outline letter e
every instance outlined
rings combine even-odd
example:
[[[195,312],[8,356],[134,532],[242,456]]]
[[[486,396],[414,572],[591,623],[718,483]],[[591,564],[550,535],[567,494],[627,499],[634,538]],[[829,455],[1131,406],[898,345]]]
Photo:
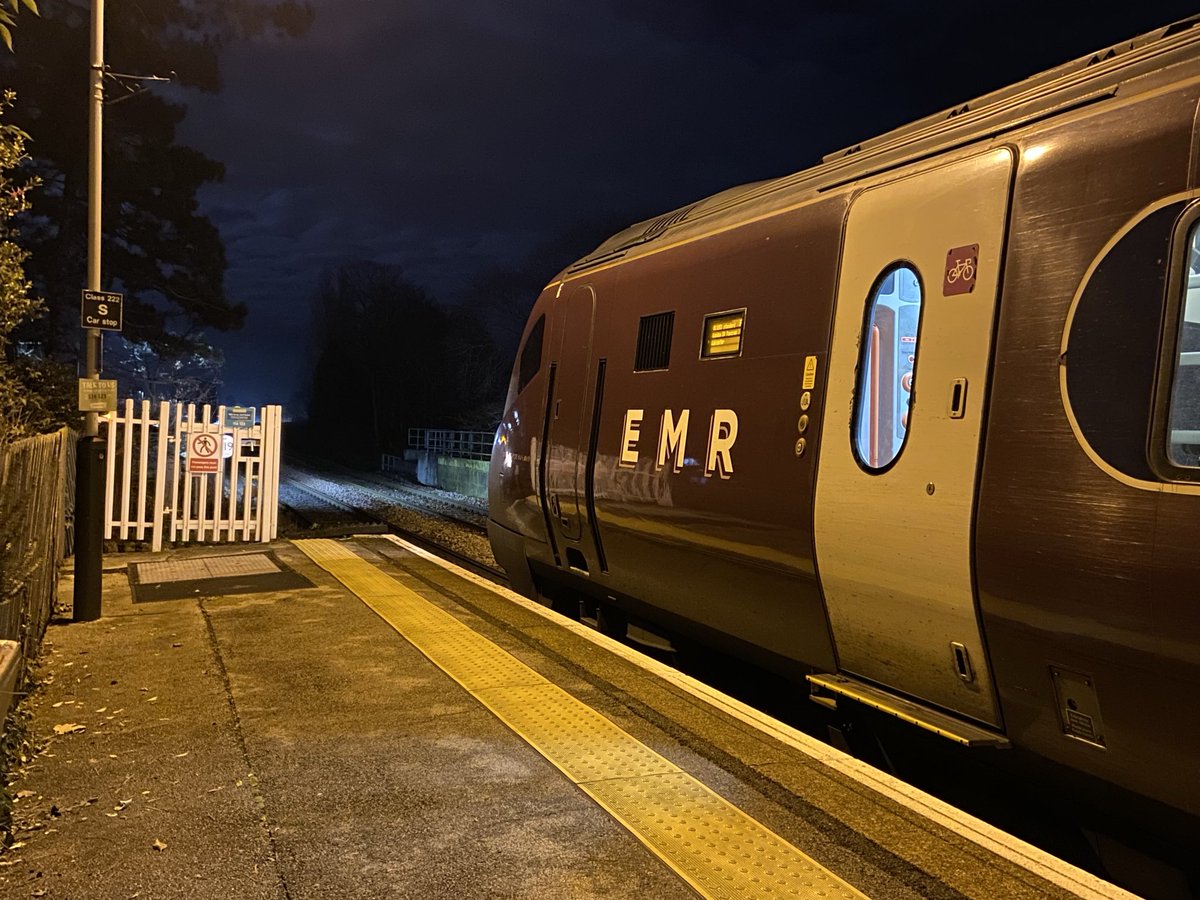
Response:
[[[641,420],[644,414],[644,409],[628,409],[625,415],[623,431],[622,445],[618,465],[622,467],[630,468],[635,467],[638,461],[638,453],[636,447],[639,437]]]

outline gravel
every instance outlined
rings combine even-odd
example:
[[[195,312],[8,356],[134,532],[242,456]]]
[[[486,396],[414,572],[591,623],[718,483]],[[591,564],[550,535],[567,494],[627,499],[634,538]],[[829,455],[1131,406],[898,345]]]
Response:
[[[280,498],[307,517],[310,510],[328,520],[328,505],[314,499],[309,492],[316,492],[328,499],[368,514],[369,519],[390,525],[469,557],[486,566],[497,567],[486,535],[487,505],[486,500],[442,490],[395,477],[347,470],[321,471],[310,465],[300,465],[288,462],[281,471]],[[306,527],[290,518],[281,522],[281,529],[287,537],[303,537]],[[353,517],[347,511],[344,517],[349,524]]]

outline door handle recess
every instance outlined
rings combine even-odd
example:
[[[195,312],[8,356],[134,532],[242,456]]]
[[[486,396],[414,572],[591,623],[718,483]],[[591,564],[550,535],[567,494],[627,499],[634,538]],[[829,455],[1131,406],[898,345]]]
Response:
[[[966,409],[967,379],[965,378],[952,379],[948,411],[950,418],[955,419],[964,418]]]

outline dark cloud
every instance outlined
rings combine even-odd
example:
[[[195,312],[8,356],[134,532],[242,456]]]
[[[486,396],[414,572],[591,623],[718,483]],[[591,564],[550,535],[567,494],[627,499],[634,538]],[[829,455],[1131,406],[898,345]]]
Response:
[[[396,263],[436,296],[452,300],[486,269],[518,261],[583,220],[638,221],[730,186],[803,169],[820,156],[1187,14],[1185,4],[1163,2],[1070,12],[1023,0],[1007,4],[759,2],[736,9],[715,0],[598,0],[587,5],[539,1],[317,0],[315,27],[302,39],[230,44],[223,59],[225,90],[215,95],[190,94],[181,139],[227,164],[226,180],[203,194],[204,209],[221,228],[228,250],[230,294],[251,308],[244,338],[219,338],[228,351],[229,387],[258,399],[291,398],[305,362],[293,349],[307,323],[307,302],[323,268],[356,258]],[[273,334],[289,339],[284,369],[263,368]]]

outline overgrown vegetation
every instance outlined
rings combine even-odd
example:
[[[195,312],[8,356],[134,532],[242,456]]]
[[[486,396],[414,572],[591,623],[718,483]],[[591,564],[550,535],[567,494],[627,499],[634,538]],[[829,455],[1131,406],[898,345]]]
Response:
[[[119,377],[119,393],[129,397],[181,360],[192,375],[208,380],[221,363],[205,332],[240,328],[248,310],[225,290],[226,255],[219,232],[199,208],[197,192],[224,176],[224,165],[177,141],[177,130],[187,111],[176,89],[160,90],[140,76],[168,76],[175,87],[219,91],[222,44],[234,37],[284,37],[305,31],[314,18],[307,4],[290,0],[225,0],[219,3],[193,3],[186,0],[143,0],[137,4],[110,3],[105,10],[105,45],[104,184],[101,288],[124,293],[123,334],[106,342],[105,369]],[[44,299],[45,313],[21,327],[15,336],[27,357],[66,363],[74,373],[80,342],[79,299],[86,277],[88,218],[88,101],[90,4],[84,0],[61,0],[21,19],[18,54],[0,58],[0,76],[17,92],[11,120],[32,135],[26,167],[44,183],[36,208],[24,218],[21,241],[30,252],[25,267],[35,295]],[[147,354],[156,355],[161,362],[147,362]]]
[[[474,314],[438,305],[425,291],[406,279],[398,267],[358,262],[328,273],[313,298],[315,347],[308,417],[308,437],[320,449],[350,462],[378,460],[378,452],[405,447],[407,428],[433,426],[490,431],[498,420],[510,359],[497,351],[494,341]]]

